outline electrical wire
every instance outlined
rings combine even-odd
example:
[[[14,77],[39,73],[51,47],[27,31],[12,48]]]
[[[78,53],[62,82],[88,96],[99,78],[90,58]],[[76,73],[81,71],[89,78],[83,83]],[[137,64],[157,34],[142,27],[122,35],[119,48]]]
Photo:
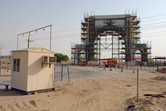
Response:
[[[143,30],[150,30],[157,29],[166,28],[166,26],[162,26],[158,27],[160,26],[156,27],[146,28],[144,29],[143,27]]]
[[[65,38],[59,37],[58,38],[55,36],[51,38],[54,39],[67,39],[76,38],[77,37],[78,39],[78,36]],[[36,40],[50,40],[47,38],[42,38],[40,39],[33,39]]]
[[[161,14],[157,15],[149,16],[141,18],[142,19],[147,19],[156,18],[157,17],[166,16],[166,14]]]
[[[58,39],[61,40],[61,39],[73,39],[73,38],[78,38],[78,36],[75,36],[75,37],[67,37],[67,38],[63,38],[64,36],[60,36],[57,38],[57,36],[53,36],[52,39]],[[35,42],[36,40],[49,40],[48,37],[47,38],[33,39]],[[10,45],[7,45],[3,47],[10,47],[10,46],[14,46],[15,44],[12,45],[10,44]],[[20,43],[26,43],[25,41]],[[67,36],[67,35],[66,35]],[[71,36],[71,35],[70,36]],[[19,41],[20,42],[20,41]]]
[[[157,34],[153,34],[151,35],[146,35],[144,36],[144,35],[140,37],[144,37],[143,38],[146,37],[166,37],[161,35],[166,35],[166,34],[159,34],[155,35]]]
[[[143,26],[147,26],[151,25],[150,26],[155,24],[159,25],[157,24],[161,24],[166,23],[166,21],[161,21],[163,22],[160,21],[158,22],[157,22],[149,24],[142,24]]]

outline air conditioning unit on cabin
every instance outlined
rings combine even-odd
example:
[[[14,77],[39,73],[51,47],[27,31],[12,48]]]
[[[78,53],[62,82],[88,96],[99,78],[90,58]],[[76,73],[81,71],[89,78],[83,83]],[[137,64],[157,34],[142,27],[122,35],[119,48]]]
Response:
[[[42,63],[47,64],[49,64],[49,56],[43,56],[42,61]]]
[[[42,62],[42,63],[47,64],[54,64],[56,61],[57,60],[56,57],[44,56],[43,55]]]
[[[52,62],[52,64],[56,62],[57,62],[57,57],[49,57],[49,63],[51,64]]]

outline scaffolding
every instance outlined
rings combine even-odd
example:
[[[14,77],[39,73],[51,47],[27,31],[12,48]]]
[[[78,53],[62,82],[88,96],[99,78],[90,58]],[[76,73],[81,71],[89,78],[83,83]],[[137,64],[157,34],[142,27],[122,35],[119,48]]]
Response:
[[[111,51],[110,56],[113,59],[118,59],[118,61],[124,61],[126,64],[131,65],[135,65],[137,61],[140,61],[148,63],[149,56],[151,53],[151,48],[148,44],[144,43],[140,43],[140,20],[138,19],[136,14],[123,14],[121,15],[100,15],[87,16],[85,17],[83,22],[81,22],[82,25],[81,30],[82,28],[81,37],[81,44],[76,44],[72,46],[72,50],[71,55],[72,53],[72,58],[76,61],[78,61],[74,63],[77,64],[82,61],[85,61],[97,59],[102,59],[101,55],[102,49],[106,50]]]

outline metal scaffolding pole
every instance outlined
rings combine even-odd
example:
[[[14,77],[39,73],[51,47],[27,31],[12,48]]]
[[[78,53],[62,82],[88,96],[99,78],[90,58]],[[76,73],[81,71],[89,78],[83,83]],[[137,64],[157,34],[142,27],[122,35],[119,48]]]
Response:
[[[120,59],[120,52],[119,54],[120,50],[120,46],[119,39],[119,35],[118,38],[118,62]]]
[[[113,59],[113,34],[112,36],[112,61]]]
[[[99,42],[99,59],[101,59],[101,37],[100,35],[99,39],[100,37]],[[99,62],[99,67],[101,64],[101,60]]]

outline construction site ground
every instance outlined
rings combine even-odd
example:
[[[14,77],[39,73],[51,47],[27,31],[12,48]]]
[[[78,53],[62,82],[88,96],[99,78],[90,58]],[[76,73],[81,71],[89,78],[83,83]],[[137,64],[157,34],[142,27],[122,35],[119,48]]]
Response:
[[[48,92],[31,95],[22,95],[18,93],[11,91],[5,91],[1,86],[0,95],[0,111],[20,111],[24,110],[29,111],[56,111],[54,110],[61,111],[122,111],[129,105],[135,104],[140,107],[135,111],[166,111],[166,73],[161,73],[156,71],[157,67],[142,67],[142,70],[139,66],[139,102],[137,102],[137,76],[136,69],[138,68],[123,69],[123,73],[121,68],[112,68],[112,72],[109,68],[90,67],[86,66],[84,67],[71,65],[63,67],[63,81],[61,81],[61,64],[57,64],[55,67],[55,91]],[[1,77],[0,78],[0,82],[10,81],[10,76]],[[69,68],[70,76],[70,85],[68,82],[68,73],[67,68]]]

